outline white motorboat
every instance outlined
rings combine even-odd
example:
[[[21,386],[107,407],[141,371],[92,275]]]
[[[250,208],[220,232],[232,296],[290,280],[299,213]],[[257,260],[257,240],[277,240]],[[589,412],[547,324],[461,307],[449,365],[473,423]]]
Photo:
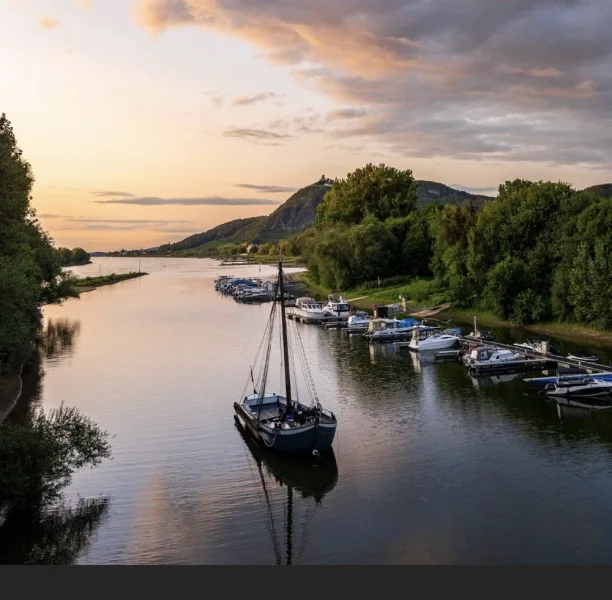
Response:
[[[347,328],[349,332],[364,332],[367,330],[372,319],[368,314],[362,311],[358,311],[353,315],[349,316],[347,323]]]
[[[339,318],[348,318],[350,315],[350,308],[348,304],[343,300],[342,296],[337,296],[334,294],[330,294],[328,298],[328,303],[323,307],[323,311],[326,316],[334,317]]]
[[[380,318],[374,318],[370,320],[366,333],[367,336],[373,336],[387,331],[392,330],[398,327],[400,323],[398,319]]]
[[[326,316],[323,309],[322,305],[312,298],[310,297],[299,297],[295,303],[295,307],[290,309],[290,313],[295,317],[311,322],[322,322]]]
[[[440,350],[453,347],[459,340],[460,336],[447,333],[439,333],[437,328],[422,326],[414,329],[410,343],[409,348],[416,351]]]
[[[521,354],[513,352],[509,350],[497,350],[492,347],[483,346],[481,347],[473,348],[470,353],[463,356],[463,363],[469,366],[477,363],[481,365],[486,364],[494,365],[522,360],[523,360],[523,356]]]
[[[586,374],[579,378],[572,376],[564,379],[565,369],[559,367],[555,383],[548,383],[545,388],[547,395],[555,397],[585,397],[590,398],[594,397],[607,396],[612,394],[612,382],[598,379],[594,376]]]

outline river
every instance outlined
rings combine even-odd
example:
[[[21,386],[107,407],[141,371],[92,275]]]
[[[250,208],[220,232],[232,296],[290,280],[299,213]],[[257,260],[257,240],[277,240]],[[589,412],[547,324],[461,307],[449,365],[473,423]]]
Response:
[[[77,474],[65,495],[74,505],[80,497],[104,503],[104,516],[80,538],[70,562],[101,564],[270,564],[290,562],[294,564],[511,564],[608,563],[612,558],[612,522],[607,516],[612,500],[612,414],[562,411],[539,394],[528,391],[521,377],[472,379],[458,363],[434,364],[388,345],[370,346],[362,337],[298,324],[321,403],[336,413],[340,424],[334,448],[335,463],[315,467],[264,458],[244,440],[234,422],[233,402],[241,398],[270,308],[237,303],[215,292],[212,281],[219,274],[258,275],[259,266],[220,267],[210,259],[141,259],[140,264],[151,275],[82,294],[82,298],[44,309],[49,344],[34,382],[24,380],[24,395],[14,412],[32,405],[50,409],[61,405],[75,406],[112,434],[113,460]],[[83,276],[138,270],[139,259],[103,258],[73,270]],[[271,366],[271,382],[280,381],[279,363]],[[261,266],[261,277],[274,277],[274,267]]]

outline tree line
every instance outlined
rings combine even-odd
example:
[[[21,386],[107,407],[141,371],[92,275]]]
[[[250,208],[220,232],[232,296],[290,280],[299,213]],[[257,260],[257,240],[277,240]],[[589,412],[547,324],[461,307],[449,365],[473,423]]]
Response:
[[[399,170],[383,165],[369,164],[334,182],[318,209],[314,226],[293,240],[316,282],[335,290],[347,290],[381,278],[428,278],[447,300],[459,307],[487,310],[502,318],[525,324],[554,318],[612,329],[612,199],[574,190],[569,183],[517,180],[500,184],[497,197],[478,207],[468,203],[417,206],[417,185],[410,170]]]
[[[78,247],[72,249],[61,247],[56,250],[58,255],[58,259],[60,266],[65,267],[72,266],[85,265],[91,263],[91,255],[82,248]]]
[[[51,238],[42,228],[31,205],[31,194],[34,178],[30,164],[25,160],[17,144],[12,126],[3,113],[0,117],[0,371],[16,357],[38,331],[40,325],[42,305],[59,303],[65,298],[78,296],[70,274],[62,272],[59,255],[53,246]]]

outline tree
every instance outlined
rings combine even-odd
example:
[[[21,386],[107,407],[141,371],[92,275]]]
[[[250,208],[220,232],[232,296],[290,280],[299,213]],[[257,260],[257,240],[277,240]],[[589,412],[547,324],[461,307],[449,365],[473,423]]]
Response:
[[[78,295],[71,275],[62,273],[58,253],[54,250],[51,239],[42,229],[30,204],[32,187],[34,180],[31,168],[18,147],[12,126],[3,113],[0,117],[0,369],[15,356],[19,348],[26,344],[40,325],[40,306],[45,303],[57,303],[68,297]]]
[[[346,179],[336,179],[317,210],[314,226],[321,227],[336,224],[352,225],[360,223],[366,216],[372,216],[381,221],[391,218],[405,216],[416,208],[417,200],[417,186],[410,170],[401,171],[383,164],[376,166],[369,164],[348,174]]]

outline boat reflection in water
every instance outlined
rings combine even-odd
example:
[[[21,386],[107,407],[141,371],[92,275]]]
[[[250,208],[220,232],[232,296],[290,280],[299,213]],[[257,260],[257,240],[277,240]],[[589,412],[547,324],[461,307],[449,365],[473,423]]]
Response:
[[[257,466],[259,482],[263,489],[267,512],[268,526],[274,549],[275,561],[277,565],[291,565],[300,558],[304,551],[307,538],[307,528],[316,508],[321,505],[323,499],[335,486],[338,480],[338,470],[333,449],[322,455],[319,460],[289,456],[267,450],[250,435],[239,419],[235,416],[235,425]],[[281,522],[285,524],[284,539],[284,560],[276,526],[271,495],[270,484],[273,479],[281,487],[285,486],[287,490],[285,513]],[[299,538],[299,547],[296,556],[294,546],[297,521],[294,490],[305,500],[314,499],[315,505],[307,507]]]

